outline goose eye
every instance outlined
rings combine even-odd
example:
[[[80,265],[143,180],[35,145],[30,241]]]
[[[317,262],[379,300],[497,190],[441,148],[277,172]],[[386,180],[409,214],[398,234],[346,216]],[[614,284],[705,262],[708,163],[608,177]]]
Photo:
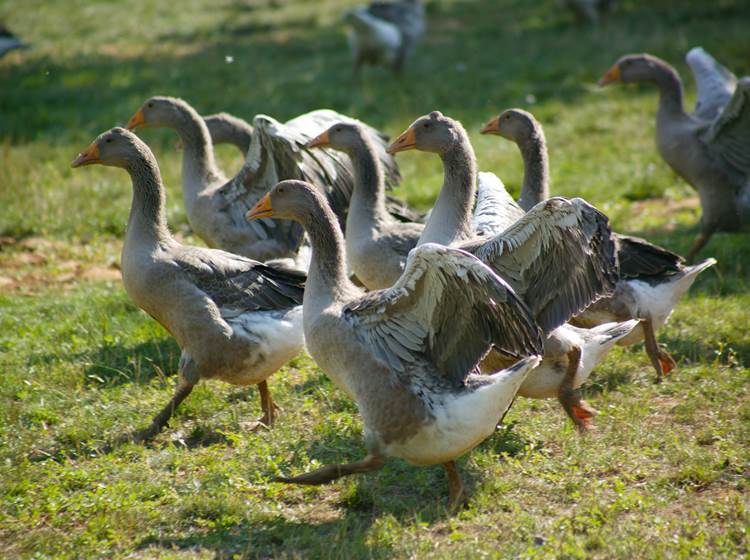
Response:
[[[105,139],[106,144],[107,143],[111,143],[112,139],[110,138],[106,138],[108,139]]]
[[[284,188],[283,187],[279,187],[277,190],[278,193],[282,193],[284,192]]]
[[[153,108],[153,103],[148,103],[147,106],[149,108]]]
[[[427,129],[428,128],[430,128],[430,123],[424,123],[423,127]]]

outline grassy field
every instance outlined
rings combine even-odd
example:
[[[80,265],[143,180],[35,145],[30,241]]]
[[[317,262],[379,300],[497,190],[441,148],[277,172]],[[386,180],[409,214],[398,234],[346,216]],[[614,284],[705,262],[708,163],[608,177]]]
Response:
[[[294,488],[268,482],[275,475],[362,457],[361,422],[352,403],[336,390],[308,356],[301,356],[271,379],[270,386],[284,413],[273,431],[248,431],[259,412],[257,393],[217,383],[200,385],[153,445],[127,445],[99,454],[105,443],[146,423],[171,394],[180,351],[166,332],[130,302],[120,283],[117,265],[130,199],[127,174],[110,168],[69,169],[72,158],[103,130],[126,121],[148,95],[181,95],[204,113],[225,110],[248,118],[261,111],[283,120],[315,108],[330,107],[365,120],[395,136],[419,115],[437,109],[462,120],[472,135],[481,169],[495,171],[517,193],[523,167],[514,145],[477,134],[483,122],[507,106],[531,109],[547,128],[554,194],[583,196],[609,214],[616,230],[642,235],[683,253],[689,247],[700,211],[693,191],[669,170],[656,153],[652,135],[657,92],[643,86],[598,91],[594,82],[622,53],[648,51],[673,62],[685,77],[684,52],[699,43],[739,75],[750,75],[750,5],[740,0],[620,0],[618,12],[598,28],[577,25],[555,0],[430,0],[430,33],[401,81],[373,68],[356,87],[350,81],[349,57],[336,15],[350,2],[343,0],[194,0],[178,3],[7,0],[0,5],[0,19],[35,47],[0,60],[0,557],[256,558],[525,557],[585,558],[742,557],[750,552],[750,235],[717,235],[701,256],[716,256],[718,265],[702,275],[658,337],[680,363],[667,382],[657,385],[642,346],[614,350],[585,388],[586,399],[600,411],[594,432],[580,438],[555,401],[518,401],[497,433],[458,463],[473,493],[467,509],[452,517],[446,510],[447,483],[441,468],[416,468],[393,459],[382,471],[320,488]],[[149,130],[141,135],[154,148],[167,183],[169,224],[182,239],[198,244],[187,224],[179,190],[179,154],[173,133]],[[443,179],[438,158],[414,152],[398,156],[405,179],[399,194],[428,209]],[[219,147],[220,164],[229,171],[242,161],[232,148]],[[694,99],[693,83],[687,78],[687,103]]]

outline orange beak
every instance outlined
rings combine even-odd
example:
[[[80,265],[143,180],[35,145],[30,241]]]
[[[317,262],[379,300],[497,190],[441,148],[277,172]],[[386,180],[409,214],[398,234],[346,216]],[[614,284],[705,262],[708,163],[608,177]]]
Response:
[[[499,117],[495,117],[487,122],[481,130],[480,133],[483,134],[499,134],[501,125]]]
[[[414,129],[409,126],[387,149],[388,154],[393,154],[400,152],[416,148],[416,141]]]
[[[613,83],[621,82],[621,74],[619,65],[615,63],[598,82],[598,87],[603,87]]]
[[[100,156],[98,144],[92,142],[86,150],[78,154],[78,155],[73,161],[71,165],[74,168],[93,164],[100,163]]]
[[[262,199],[255,204],[253,208],[248,211],[245,216],[248,221],[256,219],[271,217],[273,216],[273,210],[270,199],[270,193],[267,193]]]
[[[306,145],[307,148],[322,147],[328,146],[330,142],[329,141],[329,136],[328,129],[322,133],[308,142]]]
[[[130,119],[127,124],[126,128],[129,130],[133,130],[140,126],[145,126],[145,119],[143,114],[142,109],[139,109]]]

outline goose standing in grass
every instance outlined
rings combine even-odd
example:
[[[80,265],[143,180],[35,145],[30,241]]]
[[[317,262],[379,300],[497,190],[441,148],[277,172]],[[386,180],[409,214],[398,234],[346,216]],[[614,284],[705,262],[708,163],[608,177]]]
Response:
[[[623,346],[645,341],[646,351],[657,374],[657,382],[677,364],[672,357],[658,346],[654,332],[664,324],[679,300],[687,291],[701,272],[716,263],[715,259],[708,259],[695,266],[685,266],[684,261],[679,255],[637,237],[614,234],[619,262],[619,278],[614,294],[599,300],[572,321],[579,326],[590,327],[613,321],[622,321],[634,318],[642,319],[641,327],[619,341]],[[519,217],[532,205],[547,199],[549,195],[549,178],[548,151],[542,126],[531,113],[518,109],[509,109],[487,122],[481,133],[499,135],[517,144],[524,160],[524,178],[518,205],[509,196],[502,200],[508,214]]]
[[[328,197],[343,227],[352,188],[351,163],[334,152],[318,151],[313,155],[303,145],[316,134],[334,122],[352,119],[330,110],[313,111],[282,124],[267,116],[259,115],[254,120],[250,147],[243,168],[229,181],[215,164],[212,142],[205,122],[191,106],[181,99],[166,97],[152,97],[135,113],[128,123],[128,129],[153,126],[173,128],[180,136],[183,145],[182,184],[187,216],[194,231],[207,245],[260,260],[296,257],[303,238],[302,227],[289,221],[265,220],[248,223],[244,218],[244,213],[279,180],[290,178],[305,179],[319,187]],[[400,175],[393,159],[385,153],[385,138],[372,129],[379,142],[388,184],[398,184]]]
[[[659,90],[659,103],[656,120],[656,142],[659,153],[672,169],[698,191],[702,209],[699,232],[687,256],[688,263],[692,261],[716,231],[733,232],[747,230],[750,225],[750,76],[738,81],[731,97],[722,108],[727,90],[733,87],[731,73],[717,71],[715,66],[705,65],[711,75],[721,83],[721,74],[725,75],[724,86],[698,87],[699,98],[695,113],[686,114],[683,103],[683,86],[677,71],[663,60],[648,54],[634,54],[621,57],[599,81],[600,87],[615,83],[647,82],[655,84]],[[693,63],[692,67],[699,68],[696,77],[700,80],[703,75],[699,66]]]
[[[566,322],[599,298],[611,294],[616,282],[616,260],[607,218],[581,199],[554,198],[537,205],[498,235],[477,239],[473,231],[471,210],[474,206],[476,160],[466,132],[460,123],[436,111],[416,120],[388,149],[392,153],[413,149],[433,152],[440,156],[444,165],[444,184],[419,241],[457,246],[475,255],[508,282],[526,303],[546,337],[544,361],[527,379],[530,397],[538,394],[532,387],[532,377],[556,379],[558,386],[558,398],[573,422],[581,431],[589,427],[589,420],[595,411],[583,402],[577,394],[567,389],[588,376],[595,364],[593,357],[604,358],[599,346],[609,347],[636,325],[614,325],[606,337],[586,336]],[[482,365],[494,369],[508,363],[508,357],[493,351]]]
[[[349,42],[354,58],[354,77],[358,76],[362,66],[366,64],[390,66],[395,74],[399,74],[424,33],[426,27],[424,9],[420,0],[402,0],[390,2],[373,2],[367,6],[359,6],[345,12],[342,19],[350,27]]]
[[[354,463],[330,465],[304,475],[276,480],[295,484],[323,484],[343,476],[378,469],[390,455],[418,465],[442,464],[448,473],[451,509],[465,501],[465,491],[453,461],[492,434],[530,368],[538,362],[538,357],[526,357],[508,370],[485,375],[475,373],[477,363],[493,345],[518,358],[541,353],[542,338],[526,307],[507,284],[480,261],[465,252],[432,244],[423,245],[412,252],[401,277],[392,288],[364,294],[348,280],[345,268],[344,240],[328,201],[312,185],[298,181],[282,181],[248,213],[248,220],[272,216],[300,221],[312,244],[312,257],[304,298],[304,329],[309,352],[326,374],[356,401],[365,426],[366,459]]]
[[[303,347],[302,320],[302,300],[305,278],[303,273],[274,268],[249,259],[219,250],[187,246],[178,243],[169,232],[165,212],[165,192],[156,160],[150,150],[138,137],[122,128],[114,128],[102,134],[73,161],[73,167],[97,164],[119,167],[130,173],[133,189],[133,198],[122,254],[122,278],[126,290],[135,303],[160,323],[174,336],[182,351],[179,366],[180,379],[173,398],[156,416],[149,427],[137,433],[134,438],[139,441],[153,438],[200,379],[218,379],[237,385],[258,384],[263,412],[260,422],[269,425],[273,423],[277,408],[269,393],[266,380],[270,375],[300,352]]]

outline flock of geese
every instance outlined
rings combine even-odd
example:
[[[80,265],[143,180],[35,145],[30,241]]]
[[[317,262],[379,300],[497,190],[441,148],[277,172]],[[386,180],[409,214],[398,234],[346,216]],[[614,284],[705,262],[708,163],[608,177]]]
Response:
[[[354,463],[333,465],[277,481],[316,485],[381,467],[387,457],[399,457],[417,465],[443,464],[448,474],[451,509],[463,504],[467,496],[453,461],[492,434],[516,396],[557,399],[577,429],[587,430],[596,411],[582,400],[577,390],[613,345],[643,342],[659,381],[676,363],[656,342],[655,333],[699,274],[716,262],[712,258],[691,266],[679,255],[638,238],[612,233],[606,216],[581,198],[550,197],[548,154],[542,127],[529,112],[513,108],[490,120],[481,131],[515,141],[523,157],[526,172],[519,201],[514,201],[494,173],[478,172],[474,151],[462,123],[436,111],[418,118],[391,144],[373,127],[330,110],[315,110],[284,123],[259,115],[251,123],[224,113],[203,118],[184,100],[156,96],[145,101],[126,125],[104,132],[72,162],[73,167],[97,164],[119,167],[131,174],[133,198],[122,254],[122,279],[129,296],[173,335],[182,350],[176,393],[148,426],[130,437],[140,442],[155,436],[200,379],[219,379],[235,385],[258,385],[263,414],[258,423],[271,427],[279,412],[266,384],[270,375],[305,348],[331,380],[357,403],[363,422],[367,457]],[[750,110],[748,80],[737,80],[700,48],[688,55],[698,81],[698,105],[693,115],[683,112],[679,76],[664,62],[650,55],[625,56],[606,73],[601,83],[649,81],[661,88],[656,143],[667,162],[699,191],[703,209],[701,234],[689,256],[694,257],[714,230],[741,228],[750,221]],[[165,190],[154,153],[132,130],[161,126],[175,130],[182,142],[182,192],[190,226],[210,248],[183,245],[170,234],[165,213]],[[444,182],[433,209],[424,217],[387,193],[401,178],[394,156],[410,149],[439,155],[444,167]],[[230,178],[217,168],[212,145],[230,141],[247,156],[241,169]]]

